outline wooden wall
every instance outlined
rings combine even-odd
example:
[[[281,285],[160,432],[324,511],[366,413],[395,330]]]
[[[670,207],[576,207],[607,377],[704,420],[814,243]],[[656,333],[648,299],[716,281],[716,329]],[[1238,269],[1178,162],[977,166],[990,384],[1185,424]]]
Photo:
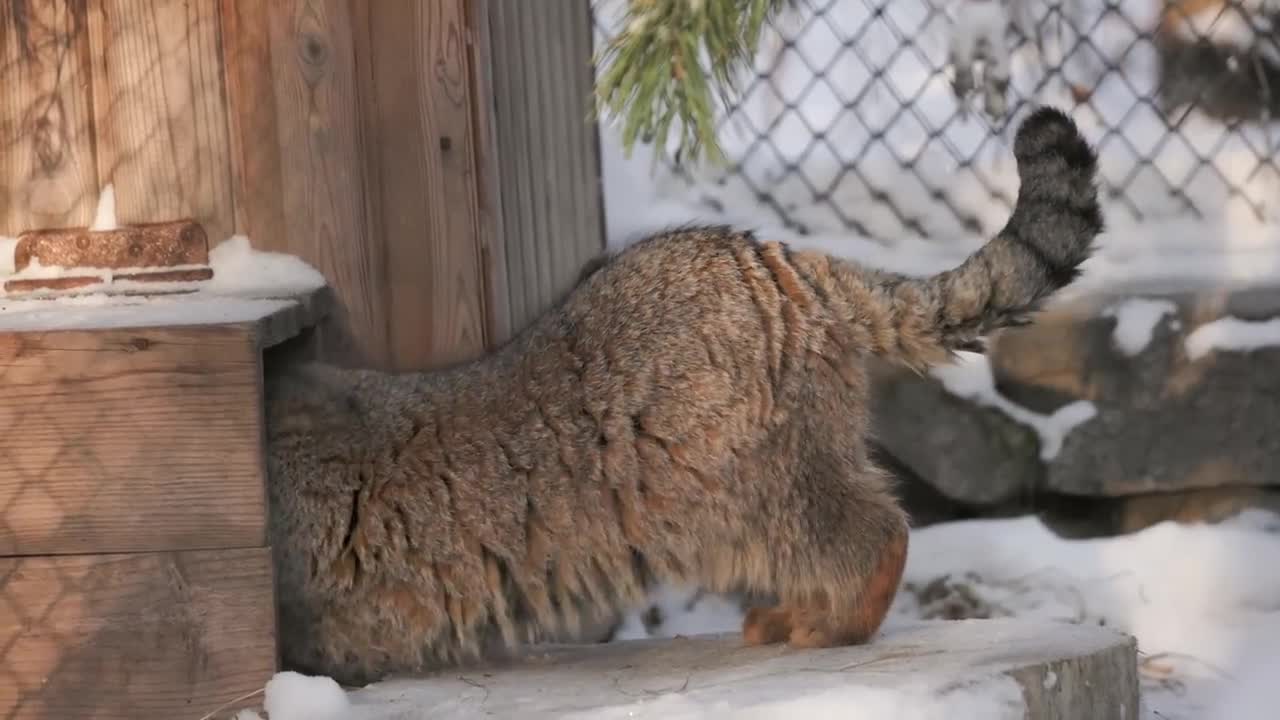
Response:
[[[592,19],[588,2],[528,2],[524,0],[491,1],[491,62],[499,168],[497,174],[502,201],[501,224],[506,230],[506,306],[499,309],[516,328],[527,324],[555,297],[570,287],[585,261],[603,252],[604,222],[597,133],[594,124],[586,122],[593,90],[592,45]]]
[[[322,271],[335,289],[340,311],[322,334],[325,353],[333,359],[399,369],[436,367],[472,357],[508,338],[565,290],[581,265],[604,248],[595,128],[587,122],[591,40],[589,0],[13,0],[0,4],[0,233],[90,223],[100,187],[113,182],[122,223],[196,217],[216,242],[234,233],[247,234],[257,248],[298,254]]]

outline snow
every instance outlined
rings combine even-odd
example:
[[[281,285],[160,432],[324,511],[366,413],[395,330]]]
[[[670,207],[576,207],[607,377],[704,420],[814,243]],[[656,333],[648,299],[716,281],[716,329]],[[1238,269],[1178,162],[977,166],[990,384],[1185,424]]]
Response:
[[[695,589],[672,586],[663,586],[654,592],[649,599],[649,607],[657,607],[661,619],[662,637],[697,634],[738,632],[741,628],[741,610],[739,606],[719,596],[700,593]],[[630,614],[614,633],[614,640],[625,640],[652,637],[651,630],[639,614]]]
[[[1258,629],[1259,635],[1250,641],[1237,664],[1239,671],[1223,682],[1214,694],[1215,699],[1208,717],[1235,720],[1271,720],[1276,717],[1276,684],[1280,672],[1280,623],[1272,622]]]
[[[932,688],[925,683],[912,687],[879,687],[853,684],[816,693],[789,692],[786,684],[773,679],[752,698],[750,693],[700,703],[682,694],[668,693],[657,698],[609,708],[562,715],[565,720],[634,720],[650,718],[656,720],[718,720],[728,718],[747,720],[788,720],[794,718],[813,720],[1019,720],[1026,712],[1021,689],[1013,678],[1004,676],[952,687]]]
[[[205,287],[208,291],[220,294],[247,294],[288,296],[312,291],[326,284],[323,275],[300,258],[289,254],[256,250],[247,236],[235,235],[211,249],[209,256],[215,274]]]
[[[1189,359],[1196,360],[1215,350],[1246,352],[1266,347],[1280,346],[1280,318],[1263,321],[1250,321],[1232,317],[1224,317],[1200,326],[1190,333],[1185,340],[1185,348]]]
[[[1178,307],[1172,301],[1141,298],[1132,298],[1103,310],[1103,316],[1116,318],[1116,323],[1113,333],[1113,344],[1124,354],[1131,357],[1140,354],[1151,341],[1155,328],[1166,315],[1175,315]]]
[[[264,708],[270,720],[342,720],[348,716],[351,706],[346,693],[337,683],[328,677],[310,676],[288,671],[276,674],[265,686]]]
[[[1274,647],[1274,632],[1280,631],[1280,565],[1260,566],[1257,558],[1280,557],[1280,534],[1258,530],[1254,523],[1260,515],[1275,524],[1277,516],[1252,510],[1245,517],[1215,525],[1183,525],[1167,522],[1127,536],[1095,540],[1062,540],[1034,519],[962,522],[926,528],[914,534],[904,582],[920,588],[944,576],[967,585],[989,613],[1080,622],[1102,622],[1137,636],[1142,654],[1145,699],[1148,708],[1166,718],[1198,718],[1221,694],[1220,682],[1248,667],[1250,654]],[[899,617],[918,617],[922,607],[909,591],[896,609]]]
[[[93,291],[93,287],[81,289],[80,294],[52,293],[47,297],[8,299],[0,291],[0,331],[19,331],[208,324],[248,322],[273,314],[294,304],[294,299],[324,287],[324,277],[308,264],[293,255],[255,250],[246,236],[234,236],[210,250],[210,265],[214,271],[213,279],[198,283],[128,283],[116,281],[112,287],[131,286],[141,292],[170,288],[185,290],[196,288],[194,292],[149,297],[113,295]]]
[[[987,356],[978,353],[960,352],[956,361],[949,365],[942,365],[932,368],[929,372],[952,394],[1001,411],[1012,419],[1033,429],[1039,435],[1041,460],[1050,461],[1057,457],[1069,433],[1076,427],[1090,420],[1098,413],[1093,403],[1083,400],[1067,404],[1046,416],[1013,403],[998,392]]]
[[[109,183],[101,190],[93,221],[88,230],[95,231],[113,230],[118,228],[115,209],[115,196],[113,184]]]
[[[1057,674],[1051,670],[1046,673],[1042,685],[1043,689],[1048,690],[1052,690],[1057,684]]]

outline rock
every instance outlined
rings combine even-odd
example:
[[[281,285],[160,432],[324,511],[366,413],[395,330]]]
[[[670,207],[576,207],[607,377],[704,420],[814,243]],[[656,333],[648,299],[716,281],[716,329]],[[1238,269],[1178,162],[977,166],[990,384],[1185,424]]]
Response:
[[[1033,326],[1002,334],[993,345],[992,368],[1005,397],[1039,412],[1076,399],[1091,400],[1099,414],[1073,431],[1044,476],[1043,489],[1072,495],[1108,497],[1234,485],[1280,485],[1280,436],[1273,431],[1280,423],[1280,375],[1274,371],[1280,359],[1280,348],[1263,348],[1251,352],[1219,351],[1194,359],[1186,354],[1186,337],[1200,327],[1225,316],[1255,321],[1280,316],[1280,292],[1270,288],[1229,293],[1185,291],[1138,295],[1119,292],[1066,304],[1043,314]],[[1130,356],[1117,345],[1115,308],[1134,298],[1167,302],[1174,312],[1155,321],[1150,342]]]
[[[563,718],[731,718],[747,712],[760,718],[824,715],[836,708],[857,707],[873,716],[891,711],[894,718],[916,718],[1065,720],[1071,718],[1123,719],[1138,718],[1138,683],[1135,639],[1105,628],[1056,622],[999,619],[925,623],[890,628],[869,645],[798,651],[783,646],[745,647],[738,636],[707,636],[530,650],[523,659],[502,665],[445,673],[433,678],[391,680],[351,693],[351,720],[405,720],[429,716],[435,720],[478,717]]]
[[[873,432],[878,443],[902,465],[951,500],[970,504],[987,505],[1004,502],[1039,484],[1045,468],[1038,458],[1038,440],[1034,431],[995,409],[981,407],[948,392],[937,380],[895,368],[877,367],[873,381]]]
[[[1162,522],[1170,521],[1187,524],[1218,523],[1250,510],[1257,510],[1280,514],[1280,490],[1255,487],[1220,487],[1136,495],[1117,498],[1087,498],[1059,495],[1042,498],[1036,514],[1058,536],[1070,538],[1092,538],[1133,533]]]
[[[911,528],[918,528],[939,523],[982,516],[981,509],[972,504],[957,500],[941,492],[931,483],[925,480],[880,443],[872,441],[870,445],[870,453],[874,462],[893,476],[896,494],[908,515]]]
[[[1135,496],[1120,499],[1115,504],[1115,533],[1120,534],[1135,532],[1165,521],[1185,523],[1219,523],[1248,510],[1262,510],[1280,514],[1280,489],[1224,487]]]
[[[1097,414],[1069,430],[1058,455],[1042,462],[1035,430],[1004,412],[951,395],[935,378],[892,369],[879,370],[873,404],[877,438],[899,462],[950,499],[988,507],[1051,493],[1083,497],[1117,497],[1231,486],[1280,487],[1280,436],[1272,430],[1280,425],[1280,372],[1280,347],[1263,347],[1247,351],[1219,349],[1194,358],[1187,353],[1187,338],[1199,328],[1225,317],[1255,322],[1280,317],[1280,289],[1253,289],[1233,292],[1129,288],[1058,303],[1027,327],[994,335],[988,357],[999,394],[1019,407],[1044,416],[1080,399],[1092,402]]]

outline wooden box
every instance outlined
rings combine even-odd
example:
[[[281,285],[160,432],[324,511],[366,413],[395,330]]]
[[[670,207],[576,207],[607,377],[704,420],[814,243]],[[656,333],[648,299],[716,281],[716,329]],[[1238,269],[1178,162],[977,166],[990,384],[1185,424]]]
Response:
[[[81,324],[42,330],[0,315],[0,622],[0,716],[11,719],[60,718],[200,718],[220,706],[261,688],[278,667],[271,553],[267,547],[262,379],[262,352],[315,320],[317,304],[314,299],[243,304],[225,323],[93,328],[103,314],[87,311]]]

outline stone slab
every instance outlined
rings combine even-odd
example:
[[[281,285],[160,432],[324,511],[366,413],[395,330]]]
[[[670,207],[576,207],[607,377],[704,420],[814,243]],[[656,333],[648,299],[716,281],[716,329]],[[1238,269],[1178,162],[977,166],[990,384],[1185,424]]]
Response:
[[[515,661],[419,678],[392,679],[351,693],[351,720],[459,719],[480,717],[537,719],[592,718],[766,718],[829,713],[842,706],[870,712],[872,707],[894,708],[893,718],[946,717],[950,720],[1020,718],[1042,720],[1138,718],[1138,682],[1135,639],[1106,628],[1046,621],[1003,619],[921,623],[889,627],[869,645],[817,650],[793,650],[784,646],[745,647],[737,634],[532,649]]]

